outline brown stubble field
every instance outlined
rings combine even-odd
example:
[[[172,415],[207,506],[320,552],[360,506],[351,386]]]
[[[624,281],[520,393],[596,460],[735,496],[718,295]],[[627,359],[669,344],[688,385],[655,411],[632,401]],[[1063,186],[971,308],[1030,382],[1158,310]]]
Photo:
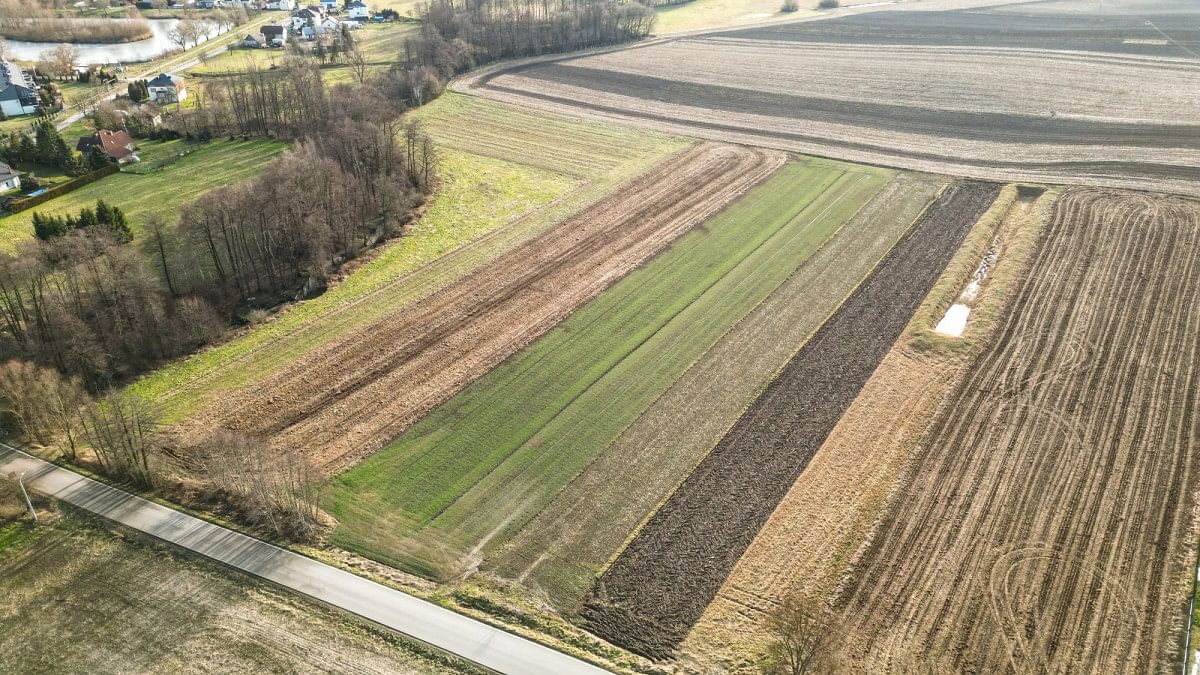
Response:
[[[943,406],[968,372],[972,359],[994,333],[995,317],[1010,301],[1025,273],[1055,194],[1028,190],[1022,198],[1016,186],[1008,186],[975,227],[906,329],[742,557],[681,647],[681,661],[699,669],[699,664],[721,663],[735,670],[750,668],[765,639],[758,626],[788,596],[806,597],[818,602],[833,597],[853,558],[891,502],[902,475]],[[930,331],[971,276],[993,241],[1000,253],[984,283],[971,321],[961,338],[929,336]]]
[[[1031,268],[1005,315],[996,340],[974,366],[912,464],[909,481],[858,562],[840,600],[847,662],[868,672],[1159,672],[1178,662],[1195,552],[1195,450],[1200,441],[1200,385],[1195,372],[1200,338],[1200,202],[1181,198],[1074,188],[1057,202]]]
[[[1193,113],[1200,108],[1200,60],[1186,51],[1200,30],[1180,35],[1180,47],[1144,44],[1147,29],[1134,17],[1113,27],[1083,25],[1054,43],[1032,28],[1028,35],[1003,30],[1011,16],[961,13],[883,12],[850,17],[876,32],[830,30],[843,20],[819,21],[663,40],[630,48],[493,69],[459,82],[456,87],[500,100],[704,137],[918,170],[999,180],[1030,180],[1125,187],[1200,195],[1200,127]],[[939,16],[971,17],[972,45],[949,40],[954,31],[901,30],[893,40],[879,37],[900,15],[918,24]],[[1183,19],[1200,23],[1194,12]]]
[[[648,521],[595,584],[581,611],[586,626],[601,637],[632,651],[655,658],[669,658],[723,584],[734,565],[850,405],[906,325],[978,217],[991,205],[1000,187],[983,183],[957,183],[948,188],[848,299],[804,345],[694,471]]]
[[[783,164],[782,153],[709,143],[688,148],[574,217],[500,257],[452,285],[413,304],[404,314],[373,322],[247,388],[222,397],[195,418],[200,422],[269,437],[279,447],[300,448],[330,472],[346,467],[398,436],[412,422],[560,321],[565,316]]]

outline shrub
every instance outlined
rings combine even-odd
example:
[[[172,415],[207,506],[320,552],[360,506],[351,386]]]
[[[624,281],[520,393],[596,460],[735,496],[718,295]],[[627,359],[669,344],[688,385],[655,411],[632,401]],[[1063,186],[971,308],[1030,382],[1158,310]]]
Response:
[[[798,11],[799,7],[798,0],[784,0],[784,1],[781,7],[781,12],[786,13],[792,13]]]
[[[840,4],[839,0],[819,0],[818,9],[831,9],[838,8]]]

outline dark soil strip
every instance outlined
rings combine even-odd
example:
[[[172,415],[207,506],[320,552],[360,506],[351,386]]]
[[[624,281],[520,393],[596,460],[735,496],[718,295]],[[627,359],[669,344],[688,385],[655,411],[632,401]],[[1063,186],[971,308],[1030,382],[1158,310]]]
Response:
[[[524,73],[542,64],[534,64],[496,72],[482,78],[476,87],[557,104],[570,106],[630,119],[644,119],[653,122],[678,124],[721,133],[750,135],[768,139],[808,144],[817,148],[831,148],[874,153],[899,159],[917,159],[956,165],[974,166],[1004,170],[1045,171],[1083,177],[1100,178],[1132,177],[1150,180],[1195,180],[1196,170],[1193,166],[1130,161],[1086,161],[1068,160],[1053,162],[1010,161],[974,158],[969,159],[931,152],[900,151],[883,145],[844,141],[819,136],[690,119],[685,119],[622,107],[602,105],[530,90],[496,84],[491,81],[503,75]],[[814,148],[804,152],[823,152]]]
[[[1200,149],[1200,126],[1112,122],[1041,117],[999,113],[930,109],[882,103],[765,92],[713,84],[705,84],[550,62],[520,73],[527,78],[675,105],[696,106],[733,113],[749,113],[788,119],[823,120],[871,128],[886,128],[893,131],[992,142],[1002,141],[1068,145],[1108,144],[1135,147]]]
[[[994,200],[1000,188],[992,183],[964,182],[950,187],[816,334],[806,343],[715,448],[646,525],[598,581],[581,610],[587,627],[602,638],[651,658],[668,658],[719,590],[730,571],[887,353],[974,223]]]
[[[725,32],[721,36],[758,40],[775,40],[847,44],[922,45],[1064,50],[1189,58],[1189,50],[1200,52],[1200,15],[1193,6],[1185,8],[1181,2],[1177,12],[1144,12],[1129,8],[1127,14],[1099,15],[1095,13],[1042,13],[1026,15],[1015,12],[947,11],[937,12],[881,11],[814,22],[806,22]],[[1162,29],[1170,37],[1164,45]]]

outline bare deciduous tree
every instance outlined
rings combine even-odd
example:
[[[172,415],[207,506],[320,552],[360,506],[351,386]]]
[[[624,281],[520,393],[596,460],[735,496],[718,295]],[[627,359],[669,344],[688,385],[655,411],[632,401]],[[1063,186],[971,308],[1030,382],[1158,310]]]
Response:
[[[117,392],[87,407],[81,416],[84,435],[102,469],[110,476],[145,486],[153,485],[156,478],[155,454],[160,448],[158,411],[151,403],[138,396],[123,392]]]
[[[836,634],[831,623],[830,612],[823,604],[805,596],[795,595],[785,599],[767,618],[766,629],[771,637],[762,666],[763,672],[772,675],[805,675],[829,671],[832,667],[831,659],[836,643]]]
[[[90,400],[76,378],[65,378],[53,369],[41,367],[25,361],[11,360],[0,365],[0,417],[13,432],[44,445],[50,445],[62,441],[62,453],[71,460],[76,456],[80,409]]]
[[[301,453],[274,451],[263,440],[217,428],[199,443],[185,451],[186,465],[196,474],[207,480],[219,499],[238,512],[252,525],[268,529],[277,535],[303,541],[311,538],[319,526],[318,489],[320,476]]]

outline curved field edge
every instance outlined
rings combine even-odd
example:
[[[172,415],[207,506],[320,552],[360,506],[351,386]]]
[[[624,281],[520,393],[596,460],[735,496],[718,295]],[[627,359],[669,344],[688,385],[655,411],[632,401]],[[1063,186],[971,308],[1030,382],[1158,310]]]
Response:
[[[197,421],[268,437],[274,447],[299,449],[333,475],[387,445],[426,414],[561,322],[564,318],[780,168],[787,158],[780,153],[707,142],[676,154],[650,172],[628,182],[601,201],[495,259],[472,274],[394,314],[366,325],[247,388],[224,397]]]
[[[411,274],[466,243],[552,202],[570,188],[570,182],[561,177],[491,159],[454,151],[443,151],[441,162],[447,177],[425,213],[402,236],[386,245],[375,257],[319,297],[292,305],[271,320],[231,340],[160,369],[129,386],[133,392],[158,401],[171,422],[185,418],[219,392],[251,383],[277,366],[301,357],[305,351],[332,340],[342,328],[338,314],[372,301]],[[386,300],[361,308],[372,313],[390,309]],[[356,325],[367,317],[356,313],[343,320]],[[424,291],[417,279],[418,293]]]
[[[537,153],[510,121],[512,107],[489,102],[467,107],[455,100],[469,98],[451,94],[422,109],[422,122],[430,126],[439,144],[457,149],[442,149],[443,182],[425,213],[403,236],[385,245],[375,256],[320,297],[291,306],[265,324],[251,329],[234,339],[159,370],[132,385],[132,390],[159,402],[171,422],[181,421],[200,411],[220,393],[247,386],[356,327],[389,314],[449,284],[511,248],[598,201],[623,182],[647,171],[691,142],[656,134],[639,132],[606,136],[608,126],[582,122],[563,123],[557,115],[542,114],[521,119],[533,126],[540,120],[558,131],[557,147],[570,149],[585,138],[588,151],[596,150],[595,136],[609,137],[614,145],[604,152],[620,157],[619,163],[599,162],[586,180],[518,163]],[[520,153],[513,153],[516,163],[483,154],[470,137],[446,138],[436,129],[464,127],[464,108],[473,114],[488,113],[475,127],[481,134],[490,131],[487,122]],[[628,140],[637,144],[617,145]]]
[[[809,208],[801,215],[826,220],[838,229],[780,285],[737,322],[631,422],[560,494],[498,551],[485,570],[517,579],[545,594],[562,612],[575,613],[592,583],[636,531],[715,444],[777,372],[898,239],[943,186],[944,179],[901,173],[890,180],[866,204],[835,204],[833,199],[825,200],[830,209]]]
[[[1027,270],[1056,194],[1046,192],[1033,203],[1018,204],[1018,189],[1010,184],[974,227],[899,339],[749,547],[680,648],[683,663],[719,663],[733,671],[750,669],[765,648],[764,622],[768,613],[787,597],[797,595],[822,601],[833,597],[855,558],[896,496],[904,470],[970,366],[995,333],[994,316],[1009,304]],[[992,240],[999,238],[1002,252],[981,292],[963,338],[949,338],[935,351],[915,344],[919,336],[929,333],[973,273]]]
[[[445,576],[477,563],[476,557],[497,547],[511,536],[511,531],[534,514],[653,399],[654,388],[665,388],[696,354],[718,337],[710,334],[755,304],[754,296],[732,296],[734,281],[718,286],[743,260],[757,253],[762,260],[783,245],[805,245],[805,237],[775,235],[786,225],[794,230],[810,224],[791,217],[841,179],[842,169],[829,164],[794,163],[679,240],[674,245],[574,313],[567,320],[423,419],[392,445],[336,478],[332,511],[341,521],[333,541],[363,554],[426,575]],[[728,316],[705,315],[693,306],[712,303],[714,297],[735,303]],[[766,282],[769,292],[776,269],[766,268],[741,285],[752,291]],[[662,340],[680,340],[660,363]],[[754,265],[745,265],[732,279],[741,279]],[[716,323],[703,328],[696,316]],[[872,176],[865,172],[844,187]],[[625,389],[635,381],[646,389]]]
[[[959,182],[946,189],[844,302],[794,356],[713,449],[646,524],[597,581],[584,604],[582,615],[589,630],[629,650],[655,658],[669,658],[719,589],[738,560],[886,354],[980,215],[990,206],[1000,188],[991,184]]]
[[[1195,310],[1200,284],[1200,202],[1128,192],[1075,189],[1060,197],[1029,274],[1003,318],[998,338],[958,389],[911,469],[911,477],[847,587],[842,615],[848,635],[846,656],[866,669],[959,669],[966,660],[979,669],[1120,671],[1145,672],[1166,669],[1178,659],[1195,547],[1195,417],[1200,389],[1194,370],[1200,322]]]

